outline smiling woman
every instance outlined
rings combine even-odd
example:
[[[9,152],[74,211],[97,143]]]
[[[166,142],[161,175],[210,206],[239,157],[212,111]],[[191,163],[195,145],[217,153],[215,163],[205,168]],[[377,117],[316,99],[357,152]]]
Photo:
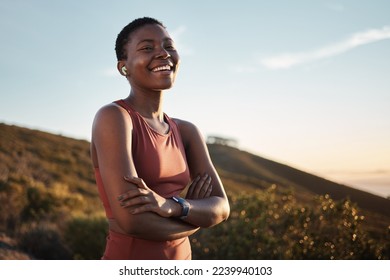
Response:
[[[211,227],[227,219],[230,210],[226,194],[221,181],[210,159],[206,144],[196,126],[189,122],[171,118],[162,111],[163,92],[173,86],[180,62],[180,58],[172,40],[162,23],[152,18],[139,18],[127,25],[119,34],[116,41],[117,69],[130,83],[130,93],[127,98],[116,101],[101,108],[97,113],[93,124],[91,144],[91,154],[100,196],[104,206],[109,223],[109,234],[102,259],[191,259],[191,249],[188,237],[202,227]]]

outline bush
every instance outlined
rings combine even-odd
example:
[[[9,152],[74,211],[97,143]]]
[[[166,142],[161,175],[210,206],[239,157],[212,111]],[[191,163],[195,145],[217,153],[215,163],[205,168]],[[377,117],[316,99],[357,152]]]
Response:
[[[108,232],[107,231],[108,227],[106,217],[85,218],[87,217],[78,217],[68,221],[65,232],[65,238],[66,242],[69,246],[73,252],[73,259],[100,259],[104,251],[105,241]]]
[[[49,224],[44,223],[44,224],[35,225],[31,225],[30,228],[26,228],[21,235],[19,243],[19,247],[25,252],[31,255],[36,259],[47,260],[60,260],[71,259],[71,253],[69,249],[65,246],[55,225]]]
[[[202,229],[191,237],[192,246],[194,259],[389,259],[389,232],[385,236],[385,240],[376,243],[362,227],[363,216],[359,214],[357,207],[348,200],[334,202],[328,195],[318,197],[311,205],[299,206],[292,193],[277,193],[277,188],[274,186],[264,192],[259,192],[254,195],[242,195],[230,198],[231,206],[231,214],[229,220],[211,229]]]

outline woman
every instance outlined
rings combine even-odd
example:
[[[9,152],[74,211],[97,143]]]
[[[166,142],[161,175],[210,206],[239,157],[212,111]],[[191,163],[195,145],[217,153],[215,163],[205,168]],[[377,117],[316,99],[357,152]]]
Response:
[[[207,148],[199,130],[192,124],[182,120],[169,118],[162,110],[163,92],[173,86],[180,60],[172,39],[161,22],[151,18],[139,18],[128,24],[118,35],[116,42],[117,65],[118,71],[130,82],[130,95],[125,99],[116,101],[101,108],[95,116],[92,132],[91,154],[100,196],[104,206],[109,223],[109,234],[102,259],[191,259],[191,249],[188,237],[200,228],[213,226],[227,219],[230,210],[227,197],[222,184],[209,156]],[[183,192],[188,185],[187,191],[183,199]]]

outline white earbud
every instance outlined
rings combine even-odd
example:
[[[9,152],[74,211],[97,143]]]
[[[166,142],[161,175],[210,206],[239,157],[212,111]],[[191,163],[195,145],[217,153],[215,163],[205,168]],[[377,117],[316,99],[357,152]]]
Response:
[[[127,74],[127,70],[125,66],[124,65],[121,69],[122,73],[126,76]]]

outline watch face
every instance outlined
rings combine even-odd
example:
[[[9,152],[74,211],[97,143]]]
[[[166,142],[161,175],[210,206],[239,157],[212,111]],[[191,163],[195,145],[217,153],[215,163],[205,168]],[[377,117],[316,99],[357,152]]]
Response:
[[[189,212],[189,206],[190,206],[189,202],[184,199],[180,197],[174,197],[176,196],[172,197],[173,200],[181,205],[182,209],[182,212],[180,218],[182,219],[187,217]]]

